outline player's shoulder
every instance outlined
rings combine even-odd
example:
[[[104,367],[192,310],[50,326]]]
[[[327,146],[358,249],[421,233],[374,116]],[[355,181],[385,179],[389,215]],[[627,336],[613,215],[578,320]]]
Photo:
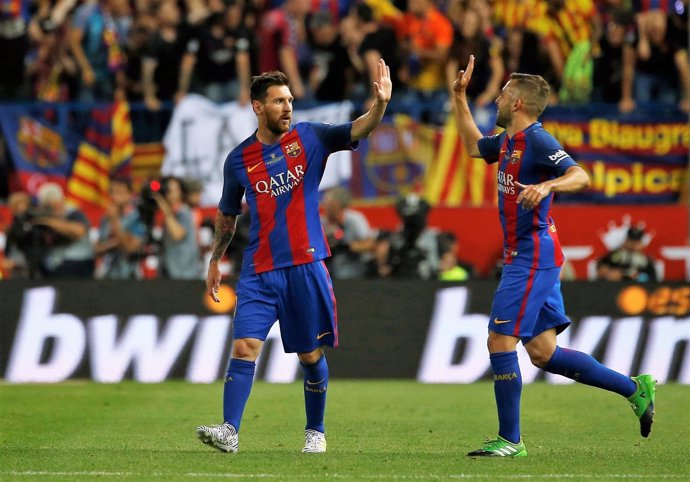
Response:
[[[226,163],[232,159],[241,158],[245,150],[250,146],[258,142],[254,133],[231,150],[226,157]]]
[[[549,150],[555,148],[561,148],[561,146],[557,139],[550,133],[537,121],[525,130],[525,137],[528,143],[532,145],[533,147],[538,149],[540,148]]]

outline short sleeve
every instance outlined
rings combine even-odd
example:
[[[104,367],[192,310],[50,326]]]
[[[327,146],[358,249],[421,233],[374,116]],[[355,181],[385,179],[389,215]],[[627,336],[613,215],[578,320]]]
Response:
[[[244,187],[240,183],[232,166],[232,152],[226,159],[223,170],[224,177],[222,195],[218,207],[218,209],[226,215],[238,215],[242,213],[242,206],[241,204],[245,191]]]
[[[309,123],[315,134],[329,153],[345,150],[356,150],[359,144],[358,141],[353,142],[351,133],[352,129],[352,122],[337,125],[321,123]]]
[[[537,165],[548,170],[558,176],[562,176],[569,168],[578,165],[563,148],[555,138],[547,134],[538,137],[537,141],[533,146],[534,151],[532,153]]]
[[[505,138],[505,132],[496,135],[484,137],[478,140],[477,145],[481,156],[489,164],[497,162],[499,158],[500,150]]]

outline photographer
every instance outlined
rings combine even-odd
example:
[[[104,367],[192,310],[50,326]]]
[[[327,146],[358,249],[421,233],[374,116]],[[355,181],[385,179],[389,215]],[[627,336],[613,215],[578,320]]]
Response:
[[[404,278],[416,278],[429,279],[437,275],[439,268],[439,258],[437,237],[439,232],[435,229],[427,227],[427,220],[430,207],[426,201],[415,194],[410,194],[398,200],[396,204],[396,211],[402,222],[402,230],[392,233],[389,239],[389,264],[391,268],[393,277]]]
[[[131,182],[124,179],[112,179],[109,188],[110,200],[99,228],[98,240],[95,246],[95,251],[99,261],[96,272],[96,278],[121,279],[142,279],[140,262],[142,255],[142,248],[147,232],[147,228],[143,221],[137,208],[133,202],[133,192]]]
[[[95,266],[93,249],[89,237],[90,223],[82,211],[66,204],[62,188],[56,183],[49,182],[42,185],[38,190],[38,206],[36,210],[29,210],[29,222],[32,226],[31,234],[40,250],[37,264],[38,269],[36,274],[48,278],[92,278]]]
[[[161,180],[162,192],[152,191],[151,195],[163,215],[163,231],[161,269],[163,277],[174,279],[200,279],[202,275],[201,258],[193,213],[185,199],[185,186],[180,179],[171,176]]]
[[[349,208],[351,200],[351,193],[343,187],[335,187],[325,193],[322,201],[323,213],[321,221],[332,255],[326,261],[328,269],[334,279],[360,279],[365,277],[367,265],[374,248],[375,238],[365,216],[361,213]]]
[[[9,278],[22,278],[31,277],[30,262],[28,261],[36,256],[32,254],[37,250],[34,247],[33,225],[29,221],[30,216],[28,213],[31,207],[32,201],[31,196],[25,192],[17,192],[10,195],[8,199],[8,205],[12,218],[12,223],[7,232],[7,234],[4,257],[1,261],[0,271],[7,273]]]

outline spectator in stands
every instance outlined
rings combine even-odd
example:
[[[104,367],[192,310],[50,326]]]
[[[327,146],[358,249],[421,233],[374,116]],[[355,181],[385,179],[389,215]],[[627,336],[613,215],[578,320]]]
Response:
[[[320,10],[311,15],[309,19],[309,42],[312,52],[313,66],[309,80],[310,91],[314,93],[314,98],[319,101],[334,102],[346,99],[355,80],[355,71],[352,65],[346,48],[343,44],[336,21],[328,10]]]
[[[579,47],[584,44],[589,44],[585,50],[591,51],[591,41],[594,35],[594,27],[597,12],[592,1],[575,2],[563,0],[552,0],[547,3],[546,15],[540,20],[542,31],[551,63],[559,80],[563,80],[567,64],[571,55],[578,55]],[[592,56],[580,55],[585,59]]]
[[[183,62],[187,67],[182,70],[183,75],[191,76],[192,66],[195,74],[192,90],[216,102],[238,101],[242,104],[249,103],[250,57],[250,33],[242,26],[241,5],[233,0],[225,2],[225,11],[215,12],[208,17],[195,36],[189,42]],[[189,85],[189,79],[185,79],[182,84]]]
[[[598,43],[598,53],[594,60],[592,101],[619,104],[622,99],[622,89],[624,73],[624,57],[629,56],[634,57],[634,49],[632,45],[634,35],[631,26],[634,18],[625,10],[617,10],[604,17],[603,33]],[[628,97],[632,99],[631,92]]]
[[[473,277],[474,268],[470,265],[460,262],[458,255],[459,244],[457,238],[454,233],[445,231],[438,234],[437,238],[439,257],[439,262],[438,279],[441,281],[465,281]]]
[[[114,97],[116,89],[124,87],[124,76],[123,71],[125,64],[124,47],[128,34],[128,28],[131,23],[129,4],[126,0],[98,0],[100,1],[83,3],[75,11],[70,32],[70,42],[71,50],[80,72],[79,100],[86,101],[104,100],[111,101]]]
[[[522,28],[514,28],[504,31],[504,39],[503,60],[506,73],[517,72],[528,72],[540,75],[545,78],[553,78],[553,71],[540,38],[536,33],[528,29]]]
[[[184,185],[177,177],[167,177],[162,180],[162,192],[152,192],[153,197],[163,215],[163,234],[161,268],[162,277],[174,279],[200,279],[202,274],[201,269],[201,256],[194,224],[193,213],[185,201]]]
[[[129,180],[116,178],[111,180],[109,189],[110,199],[99,228],[98,239],[95,245],[95,254],[99,258],[96,273],[96,278],[118,279],[140,279],[142,275],[140,264],[143,245],[146,239],[147,229],[134,202],[132,186]]]
[[[29,2],[3,2],[0,8],[0,52],[2,52],[2,60],[0,64],[0,100],[17,100],[25,95],[24,70],[25,56],[28,50],[28,40],[27,29],[29,22]]]
[[[166,102],[180,99],[187,91],[188,85],[180,85],[182,58],[185,52],[186,42],[180,27],[181,21],[180,11],[175,1],[171,0],[164,0],[158,8],[157,15],[158,24],[144,51],[142,62],[142,85],[146,106],[151,110],[159,110],[161,106],[161,101]]]
[[[351,192],[343,187],[336,187],[328,190],[324,195],[322,201],[323,214],[321,218],[322,224],[332,255],[326,261],[328,269],[334,279],[357,279],[365,277],[367,263],[371,258],[371,254],[374,248],[375,236],[365,216],[361,213],[349,207],[351,202]]]
[[[351,14],[341,22],[341,35],[348,52],[350,61],[363,81],[358,84],[364,92],[359,92],[359,97],[366,99],[364,109],[374,101],[369,88],[378,73],[378,59],[383,58],[390,69],[393,86],[393,96],[397,97],[397,93],[404,89],[405,85],[400,79],[398,74],[401,67],[400,55],[395,30],[387,25],[377,21],[374,17],[372,8],[365,3],[357,3],[353,8]]]
[[[58,183],[47,182],[40,187],[37,194],[38,202],[37,210],[33,213],[30,222],[37,228],[43,250],[41,262],[41,274],[47,278],[93,278],[95,265],[93,248],[89,236],[90,222],[82,211],[66,202],[63,191]]]
[[[622,246],[608,253],[600,259],[597,265],[597,276],[599,280],[614,281],[630,280],[640,282],[653,282],[657,281],[657,276],[652,258],[644,253],[645,241],[645,232],[643,228],[639,226],[633,226],[628,230],[626,238]]]
[[[69,51],[69,27],[65,24],[59,26],[49,21],[39,23],[39,34],[35,35],[35,42],[34,47],[26,57],[26,72],[30,85],[31,96],[41,101],[52,102],[65,102],[76,98],[79,81],[78,79],[79,69]]]
[[[143,54],[151,36],[156,27],[156,20],[152,15],[141,13],[136,16],[135,22],[129,34],[125,48],[125,53],[127,58],[127,62],[124,74],[125,96],[130,101],[143,101],[142,66]]]
[[[306,40],[306,17],[310,10],[311,5],[310,0],[286,0],[282,5],[267,12],[261,20],[258,32],[259,50],[259,71],[264,72],[276,70],[281,70],[287,75],[291,82],[290,90],[296,99],[301,99],[308,95],[307,84],[310,56]]]
[[[406,59],[406,63],[403,70],[407,73],[402,77],[407,83],[410,91],[404,102],[412,115],[423,114],[422,120],[444,123],[445,119],[436,118],[438,113],[443,113],[443,107],[447,99],[447,90],[445,78],[445,72],[448,53],[453,41],[453,28],[449,19],[437,8],[432,0],[408,0],[408,9],[402,21],[399,25],[398,36]],[[421,101],[430,104],[427,112],[415,113],[415,109]]]
[[[463,10],[456,8],[451,18],[454,29],[454,37],[446,66],[446,75],[449,92],[452,92],[452,85],[457,77],[457,73],[461,66],[467,65],[470,55],[475,56],[479,70],[474,71],[473,76],[479,76],[480,81],[468,90],[467,95],[475,106],[484,107],[493,103],[500,92],[505,70],[501,56],[502,42],[497,38],[488,38],[482,28],[482,20],[479,12],[471,8]]]
[[[624,112],[633,110],[637,103],[659,102],[671,105],[677,105],[681,110],[688,112],[690,108],[690,68],[688,61],[687,36],[683,39],[673,31],[673,23],[669,23],[668,15],[660,10],[651,10],[637,15],[638,35],[635,52],[636,56],[624,56],[624,68],[626,72],[623,82],[624,101],[621,107]],[[630,98],[629,92],[633,92],[633,99]]]

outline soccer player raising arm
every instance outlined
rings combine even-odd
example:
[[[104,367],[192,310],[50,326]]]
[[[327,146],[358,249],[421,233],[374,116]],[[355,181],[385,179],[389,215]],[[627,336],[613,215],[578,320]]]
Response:
[[[466,69],[459,72],[453,86],[453,104],[458,128],[467,152],[474,157],[483,157],[487,163],[498,163],[498,197],[499,215],[504,237],[504,265],[498,287],[494,295],[489,322],[488,344],[499,423],[498,436],[467,455],[472,456],[527,456],[527,451],[520,432],[520,403],[522,383],[516,348],[518,342],[522,342],[533,364],[541,369],[573,379],[578,382],[611,391],[627,398],[639,420],[642,437],[647,437],[652,429],[656,380],[648,374],[631,378],[605,367],[590,355],[557,346],[557,335],[571,324],[565,313],[559,278],[560,270],[564,260],[554,220],[549,215],[554,193],[578,192],[590,186],[589,176],[572,159],[553,136],[544,130],[538,119],[547,106],[551,88],[541,76],[518,73],[512,73],[495,102],[498,110],[496,124],[506,130],[494,136],[483,136],[474,122],[465,93],[474,69],[474,57],[470,56]]]
[[[258,130],[228,154],[223,168],[224,184],[216,218],[213,250],[206,281],[208,293],[216,302],[221,278],[219,263],[234,234],[237,216],[242,212],[241,201],[245,195],[250,215],[249,243],[244,252],[242,270],[236,287],[237,302],[233,325],[233,347],[224,385],[223,424],[197,427],[197,434],[202,442],[224,452],[237,452],[241,418],[252,387],[256,359],[273,324],[278,319],[284,351],[297,353],[303,369],[306,419],[304,452],[326,452],[324,419],[329,373],[323,346],[337,347],[338,343],[337,313],[331,279],[323,260],[331,254],[321,226],[318,203],[318,187],[329,155],[333,152],[356,148],[359,140],[370,135],[384,115],[392,90],[389,68],[382,59],[378,65],[378,75],[372,85],[375,101],[369,111],[354,121],[337,125],[303,122],[292,125],[293,99],[287,76],[277,70],[253,77],[250,88],[251,103],[258,120]]]

